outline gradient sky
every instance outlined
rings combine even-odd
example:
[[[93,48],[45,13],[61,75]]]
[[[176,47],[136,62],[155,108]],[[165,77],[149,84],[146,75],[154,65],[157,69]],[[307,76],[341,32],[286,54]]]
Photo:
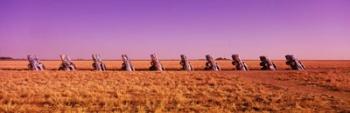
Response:
[[[9,56],[17,58],[24,58],[28,54],[35,54],[41,58],[58,59],[58,55],[62,53],[68,54],[73,58],[90,58],[91,53],[100,53],[103,58],[114,59],[119,59],[121,54],[126,53],[132,58],[149,58],[149,53],[158,53],[160,58],[178,58],[181,53],[185,54],[190,58],[204,58],[204,54],[211,54],[215,57],[223,56],[229,58],[231,54],[238,53],[245,59],[257,59],[259,55],[265,55],[275,59],[284,59],[284,54],[294,54],[301,59],[350,59],[350,0],[0,0],[0,56]]]

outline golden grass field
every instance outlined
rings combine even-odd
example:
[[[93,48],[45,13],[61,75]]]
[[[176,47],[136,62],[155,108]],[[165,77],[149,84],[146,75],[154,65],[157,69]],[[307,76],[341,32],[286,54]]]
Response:
[[[189,72],[183,71],[179,71],[180,66],[178,61],[161,61],[167,71],[162,72],[146,71],[149,65],[149,61],[134,61],[137,72],[126,72],[119,70],[121,63],[120,61],[105,61],[108,71],[104,72],[91,71],[91,61],[74,61],[79,70],[72,72],[57,71],[60,61],[42,61],[48,69],[47,71],[37,72],[27,70],[27,61],[0,61],[0,112],[36,112],[41,113],[50,112],[75,112],[79,113],[102,112],[136,112],[140,113],[183,112],[191,112],[200,113],[205,112],[216,113],[239,112],[297,112],[301,113],[310,112],[341,112],[345,113],[350,112],[350,61],[303,61],[307,69],[306,71],[295,71],[287,70],[288,68],[283,61],[275,61],[279,70],[274,72],[266,71],[259,71],[258,61],[246,61],[252,70],[247,72],[234,71],[230,61],[219,61],[219,65],[225,70],[218,72],[204,71],[204,61],[191,61],[196,71]]]

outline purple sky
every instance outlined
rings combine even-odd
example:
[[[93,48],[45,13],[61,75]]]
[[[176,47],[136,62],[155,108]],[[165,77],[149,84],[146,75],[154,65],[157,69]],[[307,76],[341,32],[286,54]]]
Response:
[[[149,53],[158,53],[160,58],[178,58],[181,53],[185,54],[190,58],[204,58],[204,54],[211,54],[215,57],[221,56],[228,57],[234,53],[239,53],[243,58],[252,59],[257,59],[259,55],[265,55],[275,59],[284,59],[284,54],[294,54],[301,59],[350,59],[350,0],[0,0],[0,56],[9,56],[17,58],[23,58],[28,54],[35,54],[41,58],[58,58],[59,54],[64,53],[68,54],[73,58],[90,58],[91,53],[100,53],[103,58],[113,59],[120,58],[121,54],[126,53],[132,58],[149,58]]]

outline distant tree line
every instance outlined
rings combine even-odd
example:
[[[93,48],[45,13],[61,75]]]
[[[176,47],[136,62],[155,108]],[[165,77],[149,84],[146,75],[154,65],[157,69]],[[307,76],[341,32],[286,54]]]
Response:
[[[13,58],[11,57],[0,57],[0,60],[13,60]]]
[[[217,60],[230,60],[230,59],[222,57],[218,57],[218,58],[215,59]]]

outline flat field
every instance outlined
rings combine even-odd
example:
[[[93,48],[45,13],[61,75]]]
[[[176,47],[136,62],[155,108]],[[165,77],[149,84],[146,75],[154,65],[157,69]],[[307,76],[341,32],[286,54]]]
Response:
[[[163,72],[147,71],[149,65],[149,61],[133,61],[137,71],[135,72],[126,72],[119,70],[121,63],[120,61],[105,61],[108,71],[102,72],[91,71],[91,61],[73,61],[77,66],[78,70],[71,72],[57,71],[60,61],[43,61],[48,70],[37,72],[27,70],[27,61],[0,61],[0,112],[38,112],[42,113],[49,112],[76,112],[80,113],[101,112],[138,112],[142,113],[165,112],[194,112],[198,113],[207,112],[217,113],[236,112],[298,112],[302,113],[309,112],[342,112],[346,113],[350,112],[350,61],[303,61],[307,69],[306,71],[290,71],[283,61],[275,61],[278,67],[278,71],[259,71],[258,61],[247,61],[251,71],[245,72],[235,71],[230,61],[218,61],[219,65],[223,68],[223,71],[215,72],[203,70],[205,61],[191,61],[196,71],[188,72],[179,70],[180,66],[178,61],[161,61],[167,70]]]

